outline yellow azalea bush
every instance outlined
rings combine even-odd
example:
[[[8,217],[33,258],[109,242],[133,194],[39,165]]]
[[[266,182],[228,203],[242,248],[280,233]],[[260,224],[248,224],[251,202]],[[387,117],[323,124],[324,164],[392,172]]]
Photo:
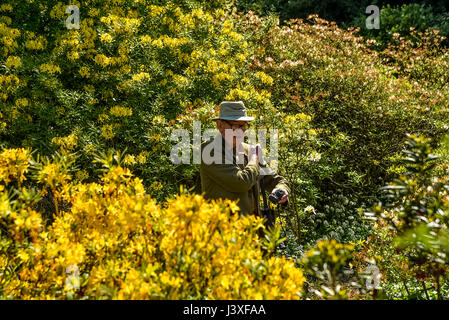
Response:
[[[263,221],[255,216],[240,216],[236,204],[230,201],[207,202],[199,195],[181,194],[160,205],[146,193],[140,178],[134,176],[128,168],[102,160],[105,167],[100,181],[88,183],[72,182],[69,176],[56,183],[48,182],[46,191],[24,188],[14,189],[11,182],[24,180],[23,174],[27,169],[24,163],[33,163],[31,176],[43,183],[50,179],[51,173],[61,169],[58,162],[37,165],[30,155],[19,149],[4,149],[0,155],[3,187],[0,193],[1,254],[0,259],[0,298],[17,299],[72,299],[76,298],[105,299],[299,299],[304,279],[302,272],[293,262],[284,258],[263,256],[257,232]],[[47,221],[36,208],[47,192],[57,195],[59,202],[66,204]]]
[[[85,152],[86,145],[94,144],[98,151],[107,151],[110,147],[136,154],[146,151],[148,160],[145,167],[137,161],[132,168],[143,180],[147,188],[155,181],[163,181],[164,189],[159,200],[175,191],[178,187],[172,177],[179,175],[167,156],[160,156],[170,150],[169,131],[158,132],[152,122],[153,117],[164,116],[166,120],[159,125],[167,127],[171,121],[186,114],[190,105],[199,111],[187,114],[190,118],[207,121],[210,126],[215,104],[226,99],[243,99],[250,110],[270,104],[270,93],[247,80],[249,76],[261,83],[269,83],[273,80],[261,71],[251,76],[248,63],[253,49],[249,47],[248,36],[237,31],[229,10],[233,1],[166,1],[162,6],[160,1],[97,0],[77,1],[48,1],[40,0],[19,2],[7,0],[0,14],[0,64],[7,67],[0,69],[0,101],[2,105],[0,129],[2,147],[28,146],[48,156],[61,147],[62,137],[68,137],[76,130],[77,143],[71,151],[80,153],[79,163],[93,176],[92,154]],[[65,11],[69,5],[78,6],[80,14],[79,29],[68,29],[65,22],[70,15]],[[147,137],[161,134],[157,145]],[[30,16],[36,17],[31,24],[21,24]],[[183,181],[189,184],[190,176]]]
[[[17,181],[19,185],[26,179],[25,175],[28,171],[29,165],[28,161],[30,155],[30,151],[22,148],[20,149],[4,149],[0,154],[0,181],[4,182],[6,185],[13,180]]]

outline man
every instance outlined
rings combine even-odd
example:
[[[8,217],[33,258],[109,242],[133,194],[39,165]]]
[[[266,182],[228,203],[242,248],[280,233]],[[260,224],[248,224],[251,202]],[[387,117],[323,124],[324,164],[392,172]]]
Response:
[[[290,190],[285,179],[278,174],[260,175],[261,168],[266,166],[258,160],[263,157],[260,145],[251,146],[243,142],[243,134],[248,126],[248,122],[254,120],[253,116],[248,118],[243,102],[224,101],[220,105],[219,118],[214,118],[219,134],[201,145],[202,155],[200,171],[202,191],[207,199],[216,199],[221,198],[225,199],[236,200],[242,214],[254,214],[262,217],[259,205],[260,193],[259,187],[261,178],[266,190],[273,193],[278,189],[282,189],[285,193],[278,203],[287,203]],[[218,157],[221,161],[210,162],[205,160],[203,152],[204,149],[215,151],[221,149],[221,153]],[[219,148],[211,148],[212,143]],[[239,154],[239,150],[244,152]]]

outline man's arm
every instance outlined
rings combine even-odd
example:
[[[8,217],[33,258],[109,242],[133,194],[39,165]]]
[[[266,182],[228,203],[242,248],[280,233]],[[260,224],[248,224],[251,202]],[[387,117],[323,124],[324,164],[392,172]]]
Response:
[[[267,192],[271,193],[274,189],[282,189],[290,193],[290,189],[287,180],[279,174],[276,173],[272,175],[264,175],[263,180],[264,186],[266,186]]]
[[[263,179],[263,183],[265,187],[267,192],[272,193],[276,189],[280,189],[285,190],[289,195],[290,189],[287,180],[283,177],[275,172],[269,167],[265,161],[262,151],[259,144],[257,144],[257,152],[262,163],[261,166],[261,172],[265,172],[260,179]]]
[[[260,168],[258,162],[250,162],[243,170],[238,166],[234,164],[201,164],[205,173],[212,179],[222,186],[226,191],[233,192],[245,192],[251,189],[251,188],[258,180],[259,172]]]

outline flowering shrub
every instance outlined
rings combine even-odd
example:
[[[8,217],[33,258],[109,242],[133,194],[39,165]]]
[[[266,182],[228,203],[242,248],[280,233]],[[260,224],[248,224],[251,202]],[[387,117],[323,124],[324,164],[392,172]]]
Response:
[[[29,166],[28,160],[29,156],[29,151],[22,148],[21,149],[3,150],[0,156],[0,181],[3,181],[6,185],[12,181],[12,180],[16,180],[20,187],[20,185],[26,178],[24,174],[27,173]],[[4,186],[1,187],[4,188]]]
[[[57,184],[52,182],[51,175],[61,169],[59,163],[48,163],[39,168],[34,162],[32,177],[42,177],[39,181],[50,189],[62,201],[68,204],[67,209],[54,212],[54,221],[47,225],[39,212],[33,209],[45,193],[41,190],[22,188],[17,189],[11,184],[24,180],[25,164],[16,168],[15,164],[33,162],[29,155],[20,149],[4,149],[0,156],[0,160],[10,174],[1,176],[2,182],[0,213],[1,235],[0,271],[2,284],[0,294],[1,298],[42,299],[90,298],[99,299],[298,299],[304,279],[301,270],[295,267],[293,262],[282,258],[263,256],[257,233],[258,228],[262,226],[262,220],[254,216],[240,217],[236,203],[228,201],[207,202],[199,195],[182,194],[171,199],[162,207],[145,192],[141,179],[134,177],[129,169],[103,159],[104,172],[99,183],[73,183],[68,176]],[[18,154],[20,159],[11,162]]]
[[[349,247],[340,244],[367,238],[371,230],[358,213],[378,196],[378,186],[405,170],[400,153],[407,132],[427,133],[435,146],[448,128],[448,53],[437,33],[411,33],[414,42],[393,34],[391,45],[379,52],[375,41],[361,38],[354,29],[344,30],[314,15],[305,20],[293,20],[281,27],[275,17],[261,18],[251,13],[244,15],[230,10],[235,1],[159,0],[8,1],[0,6],[0,108],[1,277],[0,296],[10,298],[258,298],[297,298],[304,280],[301,271],[284,258],[266,258],[259,249],[259,241],[255,233],[261,221],[250,217],[237,219],[236,206],[229,202],[205,202],[200,196],[184,194],[174,198],[181,184],[196,193],[201,189],[197,165],[173,165],[170,158],[172,128],[192,129],[194,120],[200,120],[203,129],[212,127],[217,105],[221,100],[243,100],[251,115],[255,115],[254,128],[279,129],[280,144],[278,170],[291,184],[290,205],[279,214],[286,242],[277,252],[278,239],[262,248],[294,259],[319,241],[320,258],[308,256],[304,266],[316,283],[321,296],[340,298],[347,296],[336,276],[349,261]],[[80,7],[80,28],[68,30],[65,24],[67,5]],[[392,243],[384,220],[373,227],[385,244]],[[418,257],[433,260],[440,251],[428,248]],[[328,270],[333,277],[319,278],[312,270]],[[341,253],[341,263],[332,267],[333,251]],[[412,254],[400,255],[401,263],[409,265]],[[416,234],[427,234],[428,229],[417,229]],[[442,272],[432,267],[433,276]],[[32,160],[30,149],[37,152]],[[280,236],[278,228],[271,233]]]
[[[273,80],[262,72],[249,73],[248,61],[252,50],[249,46],[248,36],[237,31],[227,11],[233,1],[98,1],[39,1],[23,2],[8,1],[2,5],[0,24],[0,66],[0,102],[2,106],[0,117],[0,141],[4,147],[32,147],[42,154],[50,155],[68,139],[72,140],[71,151],[79,154],[78,162],[88,173],[91,179],[95,178],[95,167],[91,165],[95,154],[109,149],[124,150],[141,161],[125,163],[144,179],[146,188],[155,183],[161,183],[164,189],[156,196],[160,200],[176,191],[180,180],[185,184],[192,185],[192,177],[198,170],[183,172],[184,167],[174,167],[168,157],[171,145],[169,128],[186,125],[180,121],[187,115],[188,121],[201,120],[210,126],[214,108],[221,100],[242,99],[251,110],[269,103],[270,93],[255,85],[267,83]],[[64,12],[69,4],[80,8],[80,29],[66,29],[65,22],[69,15]],[[25,27],[21,21],[33,17]]]

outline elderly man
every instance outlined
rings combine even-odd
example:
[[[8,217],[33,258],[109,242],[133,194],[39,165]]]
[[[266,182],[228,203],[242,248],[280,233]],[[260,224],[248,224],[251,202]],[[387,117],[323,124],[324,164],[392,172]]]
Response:
[[[262,151],[259,145],[253,146],[243,143],[243,132],[248,128],[248,121],[253,121],[254,117],[248,117],[243,102],[224,101],[220,105],[219,117],[214,119],[220,134],[201,145],[203,155],[200,168],[202,191],[207,199],[216,199],[221,198],[225,199],[236,200],[242,214],[253,214],[263,216],[259,206],[260,192],[259,188],[261,179],[267,191],[273,193],[278,189],[282,189],[284,194],[278,203],[287,203],[290,190],[285,179],[278,174],[260,175],[261,167],[266,166],[258,160],[262,157]],[[216,153],[217,148],[210,148],[213,143],[220,145],[221,153],[218,158],[222,161],[215,162],[205,161],[203,152],[206,148]],[[244,152],[238,154],[239,149]]]

